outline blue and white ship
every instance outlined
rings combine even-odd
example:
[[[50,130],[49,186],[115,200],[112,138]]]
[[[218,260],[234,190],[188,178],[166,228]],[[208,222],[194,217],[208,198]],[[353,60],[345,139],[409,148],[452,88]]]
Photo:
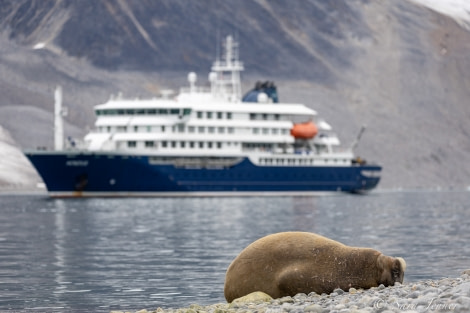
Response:
[[[29,150],[25,154],[41,176],[51,197],[131,196],[200,196],[308,194],[318,192],[364,192],[376,187],[380,179],[381,166],[368,163],[353,155],[353,148],[341,149],[339,140],[327,123],[317,117],[316,111],[302,104],[280,103],[273,83],[260,83],[243,97],[241,93],[240,72],[245,68],[238,58],[238,44],[229,35],[224,42],[224,58],[216,60],[209,75],[210,87],[202,88],[196,85],[197,78],[195,73],[188,74],[189,88],[183,88],[176,97],[168,93],[158,98],[143,100],[133,100],[117,97],[94,107],[96,117],[95,128],[85,136],[82,144],[65,144],[63,136],[61,94],[56,90],[55,151]]]

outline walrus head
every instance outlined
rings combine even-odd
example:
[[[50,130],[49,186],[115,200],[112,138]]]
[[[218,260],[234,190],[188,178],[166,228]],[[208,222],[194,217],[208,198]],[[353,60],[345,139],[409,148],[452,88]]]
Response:
[[[393,286],[396,282],[403,283],[404,273],[406,269],[406,263],[404,259],[399,257],[397,258],[386,256],[382,254],[377,258],[377,267],[379,271],[380,279],[379,284],[383,284],[385,286]]]

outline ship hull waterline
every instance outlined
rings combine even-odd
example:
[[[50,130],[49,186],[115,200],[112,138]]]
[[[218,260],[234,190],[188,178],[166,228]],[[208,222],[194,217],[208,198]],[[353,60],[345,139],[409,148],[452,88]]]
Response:
[[[151,157],[146,155],[119,154],[96,152],[58,152],[30,151],[24,153],[42,178],[51,197],[117,197],[176,196],[221,196],[280,195],[284,194],[299,195],[314,193],[345,192],[360,193],[368,191],[376,187],[380,180],[379,174],[382,168],[378,165],[354,164],[347,166],[279,166],[255,165],[246,157],[231,166],[209,167],[198,167],[176,166],[172,164],[159,164],[151,161]]]

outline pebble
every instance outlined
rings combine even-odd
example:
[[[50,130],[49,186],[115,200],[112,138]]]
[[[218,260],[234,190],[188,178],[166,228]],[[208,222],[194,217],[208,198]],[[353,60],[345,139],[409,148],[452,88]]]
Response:
[[[144,309],[133,313],[256,313],[324,313],[328,312],[349,313],[417,313],[428,312],[451,313],[470,312],[470,269],[463,272],[461,276],[456,278],[444,278],[440,280],[428,280],[410,283],[396,284],[390,287],[380,286],[366,290],[351,288],[347,291],[336,289],[331,295],[311,293],[307,294],[299,294],[293,297],[283,297],[279,299],[262,298],[264,299],[255,303],[243,302],[235,306],[224,303],[218,303],[207,306],[192,305],[188,308],[168,309],[157,308],[153,310]],[[124,313],[124,311],[111,311],[115,313]]]
[[[292,297],[288,296],[285,297],[281,298],[280,297],[279,301],[281,304],[286,303],[293,303],[294,301]]]
[[[344,291],[344,290],[337,288],[339,289],[336,289],[332,292],[334,292],[339,295],[346,293]]]

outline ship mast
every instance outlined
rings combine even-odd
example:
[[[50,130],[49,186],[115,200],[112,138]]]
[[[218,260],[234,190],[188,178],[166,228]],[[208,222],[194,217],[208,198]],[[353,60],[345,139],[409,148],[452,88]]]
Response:
[[[63,150],[64,144],[63,117],[62,119],[63,114],[62,103],[62,88],[59,86],[57,86],[54,95],[55,100],[54,117],[54,147],[56,151]]]
[[[57,86],[54,93],[55,104],[54,105],[54,148],[57,152],[64,149],[64,128],[63,123],[64,125],[63,117],[67,115],[68,111],[67,108],[62,106],[62,86]]]
[[[241,102],[241,90],[240,73],[244,68],[243,63],[239,61],[238,44],[233,38],[232,36],[227,36],[224,44],[225,56],[224,60],[217,59],[212,66],[212,70],[215,74],[215,79],[213,83],[213,89],[212,91],[215,97],[228,98],[229,101],[234,102]]]

